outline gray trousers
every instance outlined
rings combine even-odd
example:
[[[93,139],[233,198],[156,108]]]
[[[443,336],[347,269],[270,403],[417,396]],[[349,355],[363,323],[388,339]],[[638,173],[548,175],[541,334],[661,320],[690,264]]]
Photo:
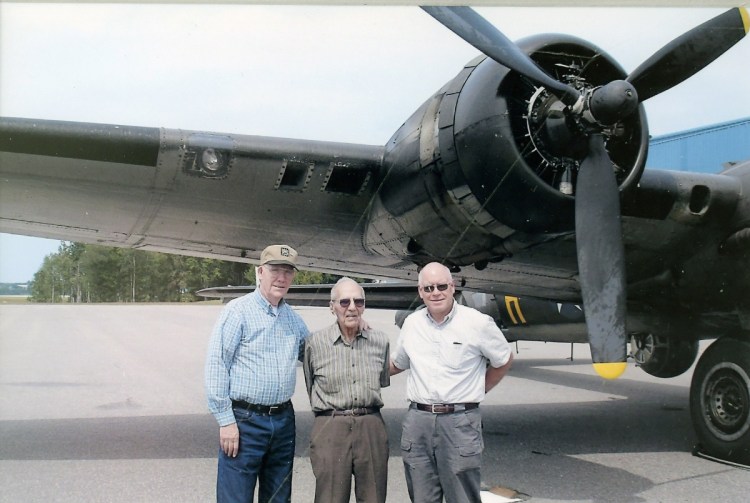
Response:
[[[352,476],[354,476],[356,501],[366,503],[384,503],[386,499],[389,449],[387,435],[384,422],[380,413],[359,416],[319,416],[315,418],[311,434],[310,457],[313,472],[316,478],[315,503],[346,503],[350,501]]]
[[[445,498],[446,503],[478,503],[482,500],[480,494],[481,476],[480,471],[483,446],[481,423],[481,415],[479,409],[447,414],[436,414],[418,410],[413,406],[408,409],[403,425],[401,447],[407,485],[411,501],[417,503],[439,503]]]

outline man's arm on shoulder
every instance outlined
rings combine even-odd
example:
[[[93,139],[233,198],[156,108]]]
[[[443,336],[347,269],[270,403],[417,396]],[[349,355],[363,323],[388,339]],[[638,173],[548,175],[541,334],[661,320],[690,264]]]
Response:
[[[500,367],[496,367],[488,366],[485,376],[485,393],[488,392],[497,385],[508,372],[511,366],[514,357],[512,352],[510,352],[508,361]]]
[[[395,365],[392,360],[389,360],[389,375],[392,376],[400,373],[404,371],[404,369],[401,369],[396,366]]]

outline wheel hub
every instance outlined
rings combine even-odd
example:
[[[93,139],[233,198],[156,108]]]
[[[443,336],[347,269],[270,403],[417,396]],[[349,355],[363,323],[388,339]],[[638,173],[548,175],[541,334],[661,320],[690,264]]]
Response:
[[[707,422],[708,427],[718,436],[730,441],[740,437],[748,428],[747,418],[749,413],[750,397],[748,393],[748,385],[740,368],[731,363],[726,363],[715,368],[705,381],[704,391],[702,395]]]
[[[631,335],[631,355],[638,366],[643,366],[652,361],[658,351],[667,349],[668,347],[664,337],[654,335],[650,333],[640,333]]]

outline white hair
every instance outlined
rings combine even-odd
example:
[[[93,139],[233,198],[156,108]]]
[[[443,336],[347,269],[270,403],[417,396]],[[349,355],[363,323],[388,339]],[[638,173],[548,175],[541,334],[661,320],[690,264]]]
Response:
[[[341,277],[336,283],[331,290],[331,302],[337,299],[338,290],[340,285],[345,282],[350,282],[358,286],[361,292],[362,298],[364,298],[365,294],[364,290],[361,285],[354,280],[348,277]]]

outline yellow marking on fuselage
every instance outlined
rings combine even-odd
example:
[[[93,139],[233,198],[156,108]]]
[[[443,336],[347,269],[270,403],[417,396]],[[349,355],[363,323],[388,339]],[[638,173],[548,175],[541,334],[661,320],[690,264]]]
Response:
[[[626,362],[612,362],[610,363],[593,363],[594,370],[602,377],[609,380],[615,379],[621,376],[626,368]]]
[[[511,296],[505,296],[506,309],[510,317],[513,324],[517,324],[521,323],[526,324],[526,321],[522,313],[520,306],[519,298]],[[518,316],[518,319],[514,313],[514,309]]]

